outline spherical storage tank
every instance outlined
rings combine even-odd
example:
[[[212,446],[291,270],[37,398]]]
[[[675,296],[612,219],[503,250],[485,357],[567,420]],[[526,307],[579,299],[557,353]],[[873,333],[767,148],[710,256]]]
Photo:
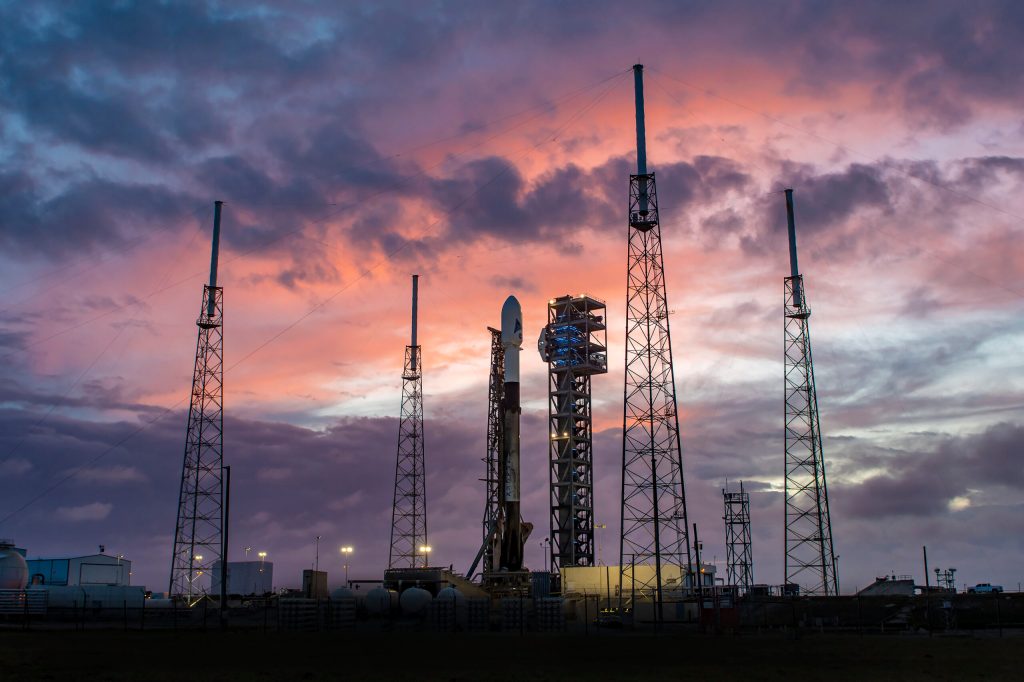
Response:
[[[365,605],[368,612],[373,615],[380,615],[389,613],[394,605],[395,597],[395,592],[381,587],[375,587],[366,594]]]
[[[411,615],[417,614],[423,611],[432,600],[433,598],[429,591],[418,587],[412,587],[402,592],[400,596],[400,604],[404,613]]]
[[[14,549],[13,544],[0,540],[0,589],[24,589],[28,581],[28,568],[25,559]]]

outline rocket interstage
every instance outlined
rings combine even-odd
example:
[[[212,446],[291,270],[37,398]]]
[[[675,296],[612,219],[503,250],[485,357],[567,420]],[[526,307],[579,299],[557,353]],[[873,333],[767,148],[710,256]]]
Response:
[[[504,352],[503,435],[501,499],[504,523],[501,553],[501,567],[510,571],[521,571],[526,538],[520,514],[520,421],[521,417],[519,355],[523,339],[522,312],[520,304],[514,296],[509,296],[502,307],[501,318],[501,341]]]

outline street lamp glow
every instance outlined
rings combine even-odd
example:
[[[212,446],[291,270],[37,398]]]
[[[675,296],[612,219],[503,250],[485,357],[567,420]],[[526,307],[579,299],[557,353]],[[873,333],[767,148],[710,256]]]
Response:
[[[265,559],[267,555],[267,552],[263,551],[259,552],[258,553],[258,557],[262,559]]]
[[[347,555],[353,553],[354,549],[352,546],[344,546],[340,548],[340,552]]]
[[[194,558],[197,561],[201,561],[203,560],[203,556],[201,555],[195,555]]]

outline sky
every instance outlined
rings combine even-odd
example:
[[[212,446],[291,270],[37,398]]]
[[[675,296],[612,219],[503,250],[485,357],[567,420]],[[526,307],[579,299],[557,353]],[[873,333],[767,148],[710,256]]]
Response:
[[[224,200],[220,270],[225,302],[225,463],[232,465],[231,557],[266,550],[279,587],[297,586],[314,559],[315,536],[332,585],[343,579],[340,545],[352,545],[351,578],[379,578],[387,562],[403,355],[409,336],[410,274],[420,274],[420,338],[423,348],[428,526],[433,562],[466,570],[481,542],[489,334],[509,293],[523,304],[523,516],[539,528],[527,545],[527,564],[539,568],[547,519],[546,367],[532,347],[551,297],[585,292],[608,302],[610,372],[594,379],[596,512],[600,561],[615,564],[618,544],[628,175],[636,167],[631,64],[644,63],[649,166],[657,175],[688,507],[710,560],[725,562],[721,488],[742,479],[751,496],[755,581],[776,584],[783,580],[783,280],[788,267],[783,188],[792,187],[811,324],[835,546],[844,593],[889,573],[923,577],[922,545],[934,567],[957,567],[960,584],[990,581],[1014,589],[1024,578],[1024,249],[1024,52],[1024,7],[1016,2],[644,2],[520,2],[138,2],[0,2],[0,532],[36,557],[92,553],[101,545],[134,561],[132,581],[160,591],[168,579],[202,286],[208,274],[213,200]]]

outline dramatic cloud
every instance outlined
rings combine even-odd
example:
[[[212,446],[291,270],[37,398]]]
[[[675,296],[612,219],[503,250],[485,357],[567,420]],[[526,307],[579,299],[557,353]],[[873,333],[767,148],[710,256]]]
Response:
[[[882,572],[912,572],[921,544],[958,565],[966,580],[1009,581],[1024,556],[1021,467],[1013,461],[1024,445],[1022,191],[1023,187],[1024,10],[1018,2],[652,2],[641,12],[619,2],[566,2],[554,14],[549,2],[337,5],[313,2],[60,3],[37,0],[0,6],[0,529],[37,555],[87,552],[102,543],[132,558],[139,581],[163,589],[173,533],[202,285],[208,281],[212,201],[224,200],[218,280],[225,297],[225,459],[233,466],[233,553],[257,544],[275,559],[279,584],[292,585],[312,558],[314,539],[355,546],[354,574],[377,579],[387,559],[403,348],[409,341],[409,274],[420,273],[420,340],[424,348],[429,529],[438,562],[466,569],[480,543],[489,333],[507,294],[521,297],[528,343],[523,353],[524,515],[537,526],[526,552],[531,566],[541,564],[548,508],[545,368],[531,348],[551,295],[585,292],[608,301],[610,373],[594,379],[595,493],[603,559],[614,563],[617,544],[628,178],[636,169],[631,63],[645,61],[648,161],[656,176],[689,509],[710,557],[721,562],[721,488],[742,479],[752,496],[756,579],[780,583],[783,508],[781,280],[789,271],[783,188],[794,188],[801,268],[808,296],[835,535],[845,590]]]

